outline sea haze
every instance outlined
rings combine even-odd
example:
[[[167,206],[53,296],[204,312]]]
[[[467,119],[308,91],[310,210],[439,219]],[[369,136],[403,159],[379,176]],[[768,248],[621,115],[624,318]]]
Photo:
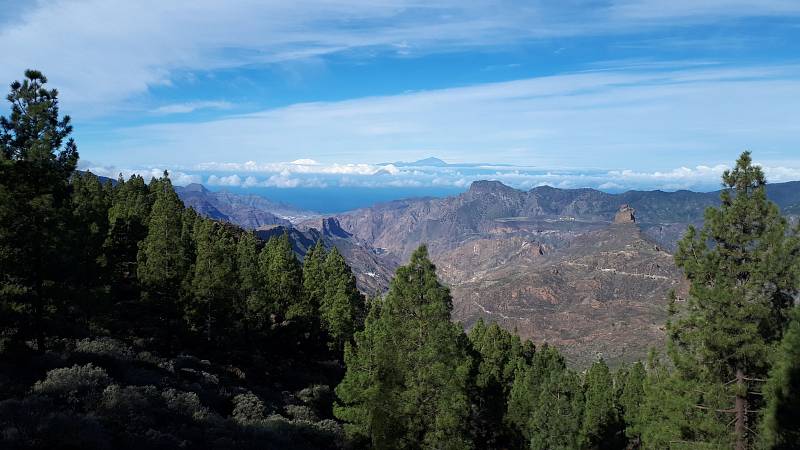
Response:
[[[313,188],[237,187],[206,186],[210,191],[227,191],[239,194],[263,196],[271,200],[287,203],[299,208],[325,213],[337,213],[371,206],[378,203],[407,198],[426,197],[445,197],[455,195],[465,191],[465,188],[443,187],[380,187],[376,188],[356,187],[342,187],[334,186],[322,188]]]

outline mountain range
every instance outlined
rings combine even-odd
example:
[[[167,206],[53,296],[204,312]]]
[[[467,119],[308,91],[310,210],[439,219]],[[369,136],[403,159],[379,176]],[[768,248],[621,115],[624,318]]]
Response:
[[[395,269],[421,244],[427,245],[440,277],[453,291],[453,318],[469,327],[480,318],[496,322],[538,342],[549,342],[558,346],[573,364],[582,365],[602,356],[611,363],[642,359],[651,347],[659,348],[663,340],[668,293],[675,289],[680,300],[685,292],[685,279],[673,263],[671,253],[689,225],[701,225],[705,208],[719,204],[719,192],[703,193],[694,192],[630,191],[616,195],[592,189],[560,189],[544,186],[523,192],[496,181],[475,181],[463,194],[442,198],[417,198],[398,200],[327,217],[254,196],[209,191],[197,184],[177,190],[183,201],[203,214],[256,230],[262,238],[288,232],[299,258],[319,239],[328,247],[337,247],[354,270],[360,288],[372,295],[385,291]],[[768,185],[768,196],[796,221],[800,208],[800,181]]]
[[[257,229],[265,226],[278,225],[288,226],[294,223],[309,219],[321,215],[318,213],[294,207],[285,203],[272,201],[262,196],[236,194],[225,191],[212,192],[200,184],[193,183],[184,187],[176,186],[175,190],[186,206],[194,208],[197,212],[211,218],[234,223],[247,229]]]

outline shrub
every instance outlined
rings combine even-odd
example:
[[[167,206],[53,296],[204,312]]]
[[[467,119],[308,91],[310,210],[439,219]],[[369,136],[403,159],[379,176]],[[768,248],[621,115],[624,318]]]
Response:
[[[234,406],[232,414],[233,420],[240,424],[245,425],[257,422],[261,422],[265,419],[264,414],[264,405],[258,396],[252,393],[238,394],[233,399],[233,404]]]
[[[300,405],[287,405],[285,408],[287,415],[294,420],[312,422],[316,422],[318,419],[316,415],[312,409],[306,406]]]
[[[303,389],[297,393],[297,398],[307,406],[313,409],[319,416],[329,416],[332,412],[333,396],[330,387],[325,385],[313,385]]]
[[[85,339],[81,340],[76,343],[75,351],[83,353],[99,355],[126,360],[130,360],[134,354],[131,348],[119,340],[107,337],[92,339]]]
[[[207,420],[211,417],[211,412],[201,404],[197,393],[176,390],[170,388],[162,392],[162,396],[168,409],[178,413],[189,416],[193,419],[199,421]]]
[[[107,418],[124,429],[136,428],[151,424],[157,403],[162,400],[155,386],[130,386],[122,387],[118,385],[110,385],[103,392],[99,410]]]
[[[36,393],[55,397],[73,404],[82,403],[86,405],[95,404],[99,399],[104,389],[113,381],[102,368],[94,366],[90,363],[83,366],[77,365],[67,368],[54,369],[48,372],[45,379],[34,384],[33,391]]]

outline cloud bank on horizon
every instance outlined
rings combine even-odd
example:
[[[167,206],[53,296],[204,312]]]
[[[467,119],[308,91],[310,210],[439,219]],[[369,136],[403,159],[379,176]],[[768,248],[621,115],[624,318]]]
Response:
[[[180,3],[110,0],[39,0],[0,10],[1,81],[18,79],[26,67],[41,69],[61,92],[63,111],[73,115],[83,167],[108,176],[135,172],[151,176],[169,168],[178,184],[197,182],[223,187],[464,187],[476,179],[497,179],[520,189],[543,185],[606,189],[716,189],[720,173],[743,149],[751,149],[773,182],[800,179],[800,62],[795,49],[800,37],[800,2],[789,0],[605,0],[597,2],[404,0],[195,1]],[[417,159],[433,154],[451,161],[453,165],[405,166],[382,162]]]
[[[289,162],[260,164],[253,161],[242,163],[203,163],[192,168],[169,171],[174,183],[180,185],[199,183],[218,189],[235,188],[417,188],[442,188],[465,189],[475,180],[496,180],[519,189],[529,189],[544,185],[566,189],[581,188],[593,188],[609,192],[621,192],[627,190],[646,189],[712,191],[720,188],[720,175],[730,167],[726,165],[682,167],[666,171],[645,172],[629,170],[605,170],[593,169],[571,170],[544,170],[525,166],[481,164],[449,164],[437,158],[429,158],[421,161],[372,164],[357,163],[343,164],[323,164],[311,159],[302,159]],[[148,179],[163,175],[163,168],[123,169],[86,163],[81,168],[106,177],[129,176],[137,173]],[[769,182],[782,182],[800,180],[800,169],[778,166],[763,166]]]

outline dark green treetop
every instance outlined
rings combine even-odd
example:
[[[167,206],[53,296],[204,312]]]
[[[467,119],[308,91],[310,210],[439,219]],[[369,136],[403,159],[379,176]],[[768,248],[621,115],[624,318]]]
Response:
[[[319,312],[322,325],[330,337],[329,347],[342,351],[346,342],[352,341],[355,332],[363,327],[365,304],[364,296],[357,288],[355,278],[351,270],[338,250],[334,247],[326,256],[323,264],[324,282],[324,296],[319,307]]]
[[[466,337],[459,326],[450,322],[452,303],[449,290],[438,282],[434,268],[424,246],[414,252],[408,265],[398,268],[389,292],[379,308],[379,315],[371,311],[363,332],[357,333],[355,347],[346,346],[345,359],[348,371],[336,391],[341,401],[334,413],[345,422],[349,435],[368,439],[374,448],[383,449],[441,448],[458,449],[472,447],[468,427],[469,403],[467,388],[471,363]]]

